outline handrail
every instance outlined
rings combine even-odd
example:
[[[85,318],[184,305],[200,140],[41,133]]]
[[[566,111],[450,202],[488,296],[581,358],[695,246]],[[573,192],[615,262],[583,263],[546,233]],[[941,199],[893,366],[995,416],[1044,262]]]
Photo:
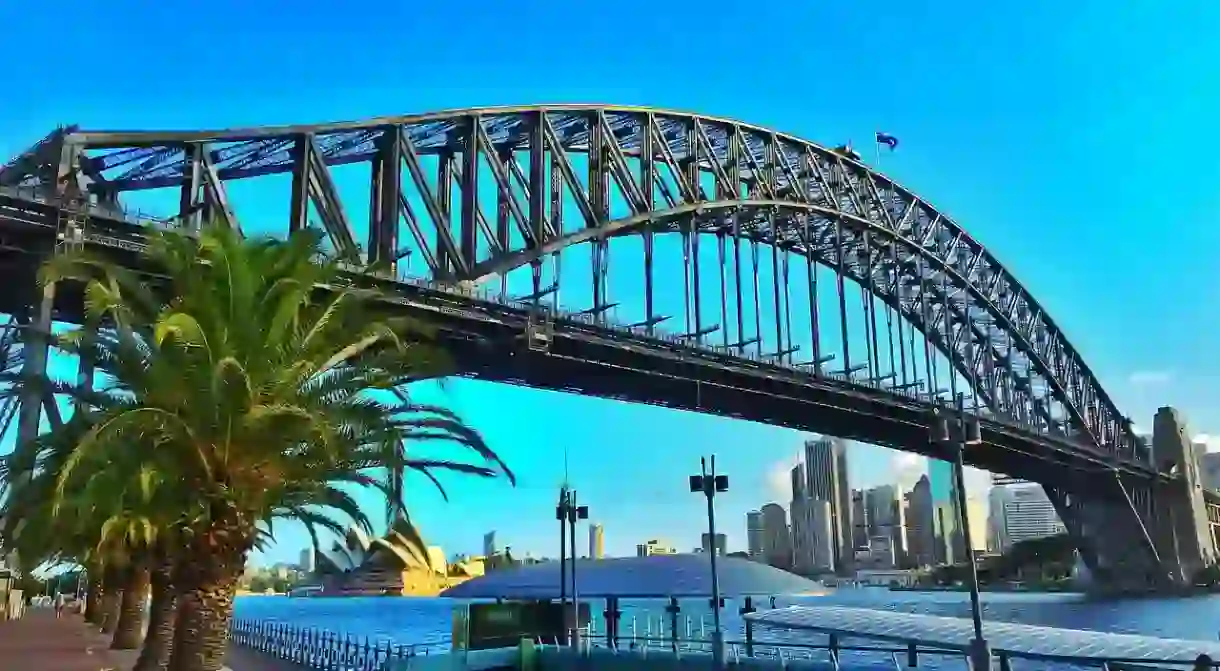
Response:
[[[412,644],[399,644],[387,639],[377,640],[310,627],[301,627],[276,621],[234,620],[230,629],[233,643],[314,671],[372,671],[389,668],[389,663],[423,655],[448,654],[453,642],[448,638]],[[782,660],[826,658],[837,661],[850,671],[852,661],[863,661],[875,655],[892,660],[895,671],[919,667],[919,657],[966,659],[968,653],[963,650],[913,641],[902,644],[843,643],[851,636],[830,637],[826,642],[808,642],[729,639],[725,641],[729,659],[756,658]],[[1013,661],[1052,663],[1086,669],[1109,669],[1114,665],[1139,665],[1145,668],[1182,667],[1202,671],[1196,659],[1155,659],[1054,655],[1002,650],[992,653],[1002,671],[1013,671]],[[594,649],[624,652],[638,651],[643,654],[665,654],[710,653],[712,641],[705,638],[678,638],[628,635],[619,637],[616,647],[591,630],[581,635],[583,655]],[[544,646],[561,648],[558,642],[536,641]]]
[[[369,671],[382,669],[387,662],[407,659],[418,656],[447,652],[451,645],[449,640],[409,644],[399,644],[387,639],[373,639],[338,633],[311,627],[300,627],[276,621],[235,619],[230,625],[230,640],[235,644],[317,671]]]

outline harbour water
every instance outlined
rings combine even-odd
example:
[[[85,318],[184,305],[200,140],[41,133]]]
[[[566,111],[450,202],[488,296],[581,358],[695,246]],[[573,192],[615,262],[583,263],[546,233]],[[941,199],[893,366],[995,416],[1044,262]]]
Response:
[[[1180,599],[1096,600],[1073,594],[992,593],[983,595],[984,619],[1116,633],[1127,633],[1215,642],[1220,636],[1220,595]],[[399,644],[433,643],[450,639],[452,602],[441,598],[296,598],[259,596],[238,598],[236,616],[243,619],[270,620],[301,627],[309,627]],[[969,618],[968,594],[956,592],[894,592],[881,588],[845,588],[820,596],[778,598],[777,606],[798,604],[841,605],[904,612]],[[669,635],[663,600],[624,601],[621,636]],[[707,600],[682,600],[679,637],[699,638],[712,626]],[[722,612],[728,639],[740,639],[743,626],[738,604],[730,601]],[[758,631],[756,640],[790,641],[788,634]],[[593,602],[598,631],[602,629],[599,603]],[[763,598],[759,608],[770,606]]]

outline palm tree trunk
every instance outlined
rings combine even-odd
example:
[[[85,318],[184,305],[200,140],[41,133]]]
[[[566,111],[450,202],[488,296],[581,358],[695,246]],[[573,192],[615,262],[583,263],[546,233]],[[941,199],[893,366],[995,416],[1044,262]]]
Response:
[[[102,595],[100,603],[101,609],[100,625],[102,633],[113,634],[117,626],[121,594],[121,583],[114,569],[108,568],[104,570],[102,581]]]
[[[196,554],[181,583],[182,587],[178,594],[178,611],[171,660],[168,668],[172,671],[217,671],[222,668],[227,650],[237,584],[245,565],[245,551],[216,555]]]
[[[88,622],[95,625],[100,625],[101,619],[101,599],[103,595],[103,588],[101,578],[89,577],[88,590],[86,595],[84,619]]]
[[[139,647],[143,638],[144,614],[147,603],[150,577],[147,569],[138,565],[127,568],[123,573],[123,586],[118,610],[117,623],[111,645],[112,650],[130,650]]]
[[[143,647],[132,671],[162,671],[169,663],[174,641],[174,628],[177,611],[177,596],[173,589],[172,581],[172,567],[166,563],[154,568],[150,575],[151,587],[151,598],[149,624]]]

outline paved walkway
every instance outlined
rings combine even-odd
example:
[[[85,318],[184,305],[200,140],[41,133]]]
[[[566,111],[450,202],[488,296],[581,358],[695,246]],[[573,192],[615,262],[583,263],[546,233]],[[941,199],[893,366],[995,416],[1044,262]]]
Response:
[[[138,656],[138,651],[109,651],[110,636],[101,634],[96,628],[85,623],[79,615],[68,614],[56,621],[52,609],[30,608],[21,619],[0,622],[0,657],[4,669],[20,669],[28,671],[101,671],[130,669]]]
[[[77,614],[67,614],[57,621],[51,609],[29,608],[22,619],[0,622],[0,670],[19,669],[25,671],[127,671],[133,666],[139,654],[139,650],[123,651],[110,650],[111,635],[102,634]],[[228,654],[229,671],[299,671],[301,667],[280,660],[268,658],[258,653],[233,647]]]

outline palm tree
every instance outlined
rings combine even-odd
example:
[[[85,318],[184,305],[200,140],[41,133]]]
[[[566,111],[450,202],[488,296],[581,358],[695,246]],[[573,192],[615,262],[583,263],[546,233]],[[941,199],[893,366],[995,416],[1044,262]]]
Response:
[[[96,392],[49,380],[37,380],[91,408],[91,425],[56,468],[53,500],[64,501],[73,482],[117,453],[131,454],[123,468],[172,483],[184,495],[174,513],[181,522],[177,539],[188,561],[176,562],[172,579],[179,606],[170,669],[215,671],[223,660],[236,585],[248,554],[265,536],[269,519],[283,516],[303,522],[316,543],[320,528],[342,534],[351,521],[369,530],[371,523],[349,491],[351,486],[375,490],[398,510],[404,510],[402,474],[415,469],[430,477],[445,470],[486,477],[512,473],[476,433],[446,409],[417,405],[382,392],[443,371],[444,357],[424,342],[428,332],[412,321],[391,315],[384,291],[361,286],[322,251],[320,235],[313,231],[296,232],[286,241],[244,240],[226,229],[213,228],[196,237],[173,233],[154,234],[143,261],[159,273],[154,289],[146,278],[82,252],[54,258],[43,267],[42,282],[85,281],[87,324],[108,324],[109,328],[85,328],[55,339],[57,348],[92,359],[109,384]],[[416,442],[446,442],[471,450],[481,463],[412,457],[406,449]]]
[[[34,542],[43,544],[39,556],[45,557],[56,552],[71,552],[77,561],[89,564],[91,575],[102,577],[98,580],[91,579],[91,595],[96,624],[113,635],[112,648],[129,650],[140,645],[149,569],[155,547],[166,545],[166,531],[179,521],[174,517],[176,487],[167,487],[152,474],[140,470],[138,459],[144,447],[109,451],[106,461],[83,465],[75,470],[79,477],[67,485],[64,497],[55,495],[64,461],[72,457],[78,440],[94,428],[93,412],[85,407],[58,431],[53,431],[15,449],[4,474],[12,494],[6,502],[6,519],[15,523],[1,531],[32,550]]]

